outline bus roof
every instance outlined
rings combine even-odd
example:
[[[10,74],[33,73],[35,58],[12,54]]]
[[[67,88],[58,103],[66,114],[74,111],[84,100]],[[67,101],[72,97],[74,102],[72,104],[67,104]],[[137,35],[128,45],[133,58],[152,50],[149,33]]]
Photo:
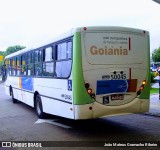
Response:
[[[138,33],[147,32],[149,35],[149,32],[144,30],[138,29],[127,27],[111,26],[90,26],[86,27],[81,27],[73,28],[67,32],[65,32],[65,33],[55,37],[56,38],[53,38],[47,41],[38,43],[31,47],[27,47],[27,48],[21,50],[6,56],[5,59],[13,57],[17,55],[19,55],[35,49],[42,48],[40,47],[46,46],[53,43],[66,38],[74,35],[75,32],[90,31],[107,31],[105,30],[113,31],[111,30],[116,31],[123,31],[127,32]]]

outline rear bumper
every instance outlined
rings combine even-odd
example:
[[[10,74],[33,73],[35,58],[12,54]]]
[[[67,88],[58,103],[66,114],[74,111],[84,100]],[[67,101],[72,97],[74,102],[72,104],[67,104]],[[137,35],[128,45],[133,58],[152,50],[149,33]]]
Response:
[[[143,99],[135,98],[134,100],[129,103],[123,105],[117,106],[106,106],[99,103],[95,102],[91,104],[83,105],[75,105],[75,119],[90,119],[103,117],[108,116],[112,116],[128,114],[137,113],[141,113],[148,112],[149,110],[149,103],[150,103],[149,99]]]

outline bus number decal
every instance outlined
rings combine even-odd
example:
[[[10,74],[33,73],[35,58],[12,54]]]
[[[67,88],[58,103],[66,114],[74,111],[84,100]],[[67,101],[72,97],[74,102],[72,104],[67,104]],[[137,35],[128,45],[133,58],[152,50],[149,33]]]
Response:
[[[107,75],[102,75],[102,79],[111,80],[126,80],[127,79],[126,75],[123,71],[119,72],[114,71],[113,74]]]
[[[72,100],[72,96],[70,95],[65,94],[61,94],[61,97],[68,100]]]

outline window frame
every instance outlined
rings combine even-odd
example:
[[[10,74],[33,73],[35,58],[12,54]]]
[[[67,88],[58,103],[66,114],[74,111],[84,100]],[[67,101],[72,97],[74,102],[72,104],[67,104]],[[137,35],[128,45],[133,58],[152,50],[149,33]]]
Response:
[[[64,79],[68,79],[70,76],[72,71],[73,55],[73,36],[71,36],[66,38],[43,46],[18,55],[6,59],[8,63],[7,67],[8,67],[9,76],[24,76],[38,78],[47,78]],[[68,43],[71,42],[71,53],[70,58],[68,58],[57,60],[57,49],[58,44]],[[57,77],[56,74],[56,63],[59,62],[64,62],[66,61],[71,61],[71,64],[69,72],[67,77]],[[50,76],[45,76],[44,74],[43,65],[46,63],[53,63],[53,74]],[[50,48],[48,47],[52,47],[52,60],[48,61],[45,61],[45,54],[44,52],[46,48]],[[12,75],[12,64],[14,57],[16,60],[15,64],[16,70],[16,74],[14,75]],[[36,76],[36,65],[38,65],[38,63],[41,67],[41,75]],[[39,56],[39,52],[38,55],[38,62],[35,62],[35,53],[36,51],[41,52],[40,59]],[[29,75],[28,74],[28,70],[30,64],[33,68],[33,74]],[[27,66],[26,67],[26,74],[21,74],[22,69],[21,71],[23,65]],[[25,55],[26,55],[26,63],[24,64],[22,64],[22,56]],[[30,54],[32,58],[29,63],[29,54]],[[18,73],[18,69],[20,69],[19,75]],[[19,59],[19,65],[18,62],[18,57]],[[67,57],[67,54],[66,55]]]
[[[56,73],[56,63],[58,62],[71,61],[71,68],[67,77],[60,77],[54,76],[54,78],[61,79],[68,79],[70,77],[72,70],[73,56],[73,38],[71,37],[68,38],[55,43],[55,75]],[[58,44],[67,43],[68,43],[71,42],[71,58],[62,59],[58,59],[57,52],[58,54],[57,47],[58,49]]]

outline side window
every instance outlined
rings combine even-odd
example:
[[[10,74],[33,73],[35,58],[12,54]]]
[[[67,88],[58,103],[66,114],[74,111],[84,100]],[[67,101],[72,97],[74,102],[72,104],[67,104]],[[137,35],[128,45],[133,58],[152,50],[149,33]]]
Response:
[[[27,59],[27,55],[25,54],[24,53],[21,57],[21,75],[27,75],[27,64],[26,66]]]
[[[34,62],[37,63],[42,61],[42,51],[40,50],[36,50],[34,53]]]
[[[44,60],[45,62],[50,61],[54,60],[53,59],[53,51],[52,47],[49,47],[45,49],[44,52]]]
[[[11,73],[14,77],[16,74],[16,58],[15,56],[12,60],[12,68],[11,72],[13,73]]]
[[[17,67],[16,68],[18,77],[19,76],[21,72],[21,62],[20,64],[21,60],[21,57],[19,56],[16,57],[16,61]]]
[[[68,42],[67,45],[67,58],[69,59],[70,58],[71,60],[72,56],[72,42]]]
[[[44,56],[43,69],[43,76],[53,76],[54,70],[53,54],[53,48],[51,47],[49,47],[44,49],[44,54],[43,52]]]
[[[70,74],[71,70],[72,62],[72,42],[70,41],[66,41],[68,42],[59,43],[61,44],[56,45],[56,52],[57,56],[56,65],[55,72],[56,70],[56,77],[61,78],[68,78]]]
[[[12,59],[9,59],[9,75],[12,75]]]
[[[33,58],[33,52],[29,52],[28,54],[27,52],[27,75],[29,76],[33,76],[34,74],[34,67],[33,60],[34,56]]]
[[[34,61],[35,59],[34,63],[36,64],[34,64],[35,68],[35,76],[42,76],[42,51],[40,50],[36,50],[34,54]]]
[[[57,47],[57,60],[67,59],[71,59],[72,46],[72,42],[63,42],[65,43],[58,44]]]

